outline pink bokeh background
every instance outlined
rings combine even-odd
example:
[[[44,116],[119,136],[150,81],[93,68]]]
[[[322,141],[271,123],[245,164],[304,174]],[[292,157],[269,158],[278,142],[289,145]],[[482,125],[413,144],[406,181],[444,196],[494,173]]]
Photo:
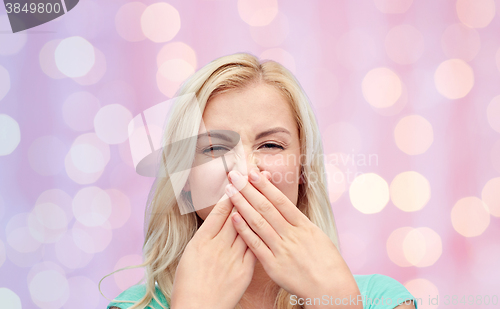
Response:
[[[338,228],[343,256],[354,274],[385,274],[398,280],[424,302],[418,308],[443,308],[447,297],[454,308],[490,307],[500,296],[498,280],[500,273],[500,60],[500,2],[496,0],[419,1],[415,0],[255,1],[246,0],[154,1],[83,0],[71,11],[52,22],[12,35],[4,7],[0,7],[0,302],[16,308],[103,308],[110,302],[98,293],[97,282],[115,269],[140,263],[144,229],[144,210],[153,179],[135,173],[127,132],[128,123],[143,111],[172,97],[182,82],[194,72],[217,57],[244,51],[282,63],[295,74],[311,101],[322,133],[331,202]],[[102,291],[110,300],[142,277],[141,269],[122,271],[103,280]],[[439,305],[428,304],[439,294]]]

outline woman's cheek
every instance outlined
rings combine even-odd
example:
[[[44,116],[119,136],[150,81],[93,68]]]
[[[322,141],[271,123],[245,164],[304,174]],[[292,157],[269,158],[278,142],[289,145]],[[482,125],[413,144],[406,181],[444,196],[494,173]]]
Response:
[[[216,204],[224,194],[225,187],[228,183],[226,172],[223,163],[219,160],[215,160],[195,167],[191,170],[189,182],[190,181],[191,195],[194,207],[197,211]]]
[[[270,181],[284,194],[293,202],[296,204],[298,194],[299,176],[299,168],[294,164],[288,164],[291,163],[276,156],[272,159],[269,155],[265,161],[266,165],[262,165],[262,169],[269,172],[271,176]]]

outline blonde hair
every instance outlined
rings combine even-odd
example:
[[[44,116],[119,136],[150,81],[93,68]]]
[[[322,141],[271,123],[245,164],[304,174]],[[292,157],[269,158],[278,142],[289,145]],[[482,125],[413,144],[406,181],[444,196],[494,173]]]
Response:
[[[310,220],[325,232],[340,251],[336,227],[328,195],[323,158],[323,151],[319,131],[314,114],[307,98],[298,82],[290,72],[279,63],[272,61],[260,61],[255,56],[245,53],[238,53],[216,59],[195,73],[179,90],[177,97],[182,98],[189,94],[194,94],[197,100],[179,99],[171,113],[163,138],[164,145],[198,134],[201,119],[193,111],[198,107],[202,114],[207,103],[213,96],[228,91],[245,88],[255,84],[264,83],[275,87],[289,102],[297,123],[301,148],[301,172],[302,182],[299,186],[297,206]],[[175,196],[171,180],[167,171],[164,177],[157,177],[149,194],[146,212],[147,229],[143,249],[144,263],[134,267],[145,267],[145,278],[146,294],[130,308],[146,308],[153,298],[161,305],[155,294],[157,288],[162,292],[169,304],[177,266],[186,246],[203,221],[192,211],[182,216],[178,208],[189,208],[190,196],[182,195],[180,199]],[[164,165],[179,166],[189,168],[194,156],[194,152],[164,147],[161,160]],[[279,309],[301,308],[303,306],[290,304],[290,294],[280,287],[275,302],[275,307]],[[241,308],[239,303],[235,308]]]

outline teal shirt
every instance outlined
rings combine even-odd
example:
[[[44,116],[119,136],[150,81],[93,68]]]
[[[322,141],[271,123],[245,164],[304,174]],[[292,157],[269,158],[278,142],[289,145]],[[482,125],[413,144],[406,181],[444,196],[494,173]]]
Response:
[[[376,274],[371,275],[353,275],[359,288],[364,309],[369,309],[373,308],[382,309],[391,309],[396,307],[407,300],[414,300],[414,304],[417,309],[417,301],[401,283],[387,276]],[[131,307],[134,303],[120,302],[115,300],[130,301],[138,301],[145,295],[146,289],[144,284],[133,286],[123,292],[112,302],[108,305],[108,309],[113,306],[123,309]],[[165,307],[169,308],[166,300],[157,286],[156,291],[157,298]],[[149,306],[153,309],[163,309],[153,298]],[[330,302],[334,303],[335,299],[331,299],[328,297],[320,299],[323,303]],[[292,303],[299,300],[291,298]],[[303,300],[307,302],[308,299]]]

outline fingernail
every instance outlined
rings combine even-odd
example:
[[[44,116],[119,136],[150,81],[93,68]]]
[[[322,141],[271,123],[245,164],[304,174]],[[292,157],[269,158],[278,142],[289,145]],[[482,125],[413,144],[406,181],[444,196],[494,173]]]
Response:
[[[249,176],[251,180],[255,182],[259,180],[259,176],[255,170],[251,170]]]
[[[237,189],[241,190],[246,184],[245,178],[237,171],[231,171],[229,174],[232,183]]]
[[[238,192],[236,188],[231,184],[228,184],[225,189],[226,193],[229,197],[231,197]]]
[[[239,223],[241,220],[241,216],[237,213],[236,212],[233,216],[233,220],[237,223]]]

